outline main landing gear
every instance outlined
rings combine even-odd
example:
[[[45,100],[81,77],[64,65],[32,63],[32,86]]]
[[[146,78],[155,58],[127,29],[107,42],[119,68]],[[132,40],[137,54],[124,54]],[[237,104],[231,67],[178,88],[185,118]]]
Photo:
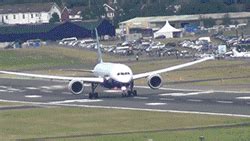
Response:
[[[91,92],[89,94],[89,99],[98,99],[99,97],[97,92],[95,92],[96,87],[97,89],[98,84],[94,83],[91,83]]]

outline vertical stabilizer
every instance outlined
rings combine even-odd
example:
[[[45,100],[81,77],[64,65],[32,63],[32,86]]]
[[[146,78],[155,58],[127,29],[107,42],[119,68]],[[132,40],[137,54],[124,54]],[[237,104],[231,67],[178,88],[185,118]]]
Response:
[[[99,38],[97,29],[95,27],[96,39],[97,43],[96,46],[97,44],[98,56],[97,54],[98,58],[98,63],[102,63],[103,62],[102,58],[102,54],[99,42]]]

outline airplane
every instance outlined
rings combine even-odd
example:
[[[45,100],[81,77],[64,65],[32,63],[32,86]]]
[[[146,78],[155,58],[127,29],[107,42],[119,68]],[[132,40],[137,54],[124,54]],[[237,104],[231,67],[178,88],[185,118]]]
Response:
[[[232,49],[232,53],[231,57],[250,57],[250,52],[238,52],[236,48],[234,48]]]
[[[72,94],[79,95],[84,92],[84,84],[91,84],[91,91],[88,95],[89,99],[95,99],[99,98],[98,93],[94,91],[99,85],[105,88],[110,89],[117,89],[121,91],[123,96],[137,96],[137,92],[134,88],[134,81],[138,79],[147,78],[148,86],[152,89],[159,89],[162,85],[162,78],[159,74],[172,71],[182,68],[186,67],[203,62],[208,60],[215,59],[212,57],[208,57],[197,60],[187,63],[167,68],[157,70],[143,73],[135,74],[134,75],[130,67],[124,64],[114,63],[108,62],[104,62],[102,58],[102,53],[99,44],[99,38],[97,30],[95,30],[97,43],[97,54],[98,62],[94,68],[91,72],[93,73],[95,77],[72,77],[60,76],[48,75],[34,74],[18,72],[4,71],[0,71],[0,73],[27,77],[34,78],[38,79],[39,78],[51,80],[59,80],[68,81],[68,88]]]

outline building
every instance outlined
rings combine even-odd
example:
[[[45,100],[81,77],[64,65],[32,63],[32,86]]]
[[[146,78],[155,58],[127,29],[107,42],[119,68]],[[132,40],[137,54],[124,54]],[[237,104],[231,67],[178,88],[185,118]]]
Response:
[[[79,21],[83,20],[82,13],[82,11],[86,8],[82,6],[76,6],[78,7],[74,7],[70,9],[66,8],[68,7],[64,7],[63,11],[62,9],[61,20],[62,21],[70,21],[68,20],[73,21]]]
[[[26,24],[45,23],[49,23],[49,21],[51,18],[53,13],[57,13],[60,19],[61,15],[61,11],[59,7],[56,3],[27,3],[29,4],[25,4],[7,5],[1,5],[0,8],[0,24]]]
[[[120,16],[122,16],[123,12],[123,9],[119,7],[117,0],[108,0],[108,2],[103,5],[105,13],[104,17],[107,19],[108,19],[113,22],[114,22],[114,18]]]
[[[107,18],[110,20],[113,20],[115,16],[115,9],[108,5],[109,4],[104,4],[103,6],[105,10],[106,13],[105,16]]]
[[[14,25],[4,25],[0,26],[0,42],[14,42],[12,41],[24,42],[28,40],[34,39],[38,39],[42,40],[47,41],[47,40],[52,41],[60,40],[64,38],[74,37],[79,38],[95,38],[95,28],[97,28],[99,36],[102,38],[106,37],[104,36],[114,37],[115,35],[115,27],[107,20],[91,20],[87,21],[67,22],[50,23],[38,24]]]
[[[164,26],[166,21],[170,21],[169,22],[173,27],[178,28],[182,28],[186,25],[194,24],[199,26],[203,26],[204,24],[202,20],[204,19],[208,19],[210,18],[215,20],[216,24],[222,24],[224,18],[227,16],[231,19],[232,23],[247,23],[250,18],[250,12],[236,12],[232,13],[220,13],[206,14],[186,15],[163,16],[147,17],[138,17],[125,21],[119,23],[119,28],[123,31],[125,31],[128,35],[131,28],[147,28],[152,29],[155,31],[159,30],[160,28]]]

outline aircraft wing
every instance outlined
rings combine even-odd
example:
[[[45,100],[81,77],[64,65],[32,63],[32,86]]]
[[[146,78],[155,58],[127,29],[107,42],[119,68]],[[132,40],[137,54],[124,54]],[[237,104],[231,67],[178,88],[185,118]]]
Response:
[[[102,83],[104,82],[104,79],[103,78],[95,77],[72,77],[60,76],[46,75],[34,74],[24,73],[16,72],[4,71],[0,71],[0,73],[12,75],[22,76],[27,77],[34,78],[38,78],[52,80],[62,80],[66,81],[77,80],[86,82],[90,82],[91,84],[91,82]]]
[[[93,70],[79,69],[64,69],[61,71],[68,71],[81,72],[93,73]]]
[[[168,72],[179,69],[190,66],[195,64],[200,63],[205,61],[214,59],[214,57],[206,57],[195,61],[183,64],[171,67],[158,70],[144,73],[138,74],[133,75],[133,80],[134,80],[147,77],[154,74],[158,74],[166,72]]]

